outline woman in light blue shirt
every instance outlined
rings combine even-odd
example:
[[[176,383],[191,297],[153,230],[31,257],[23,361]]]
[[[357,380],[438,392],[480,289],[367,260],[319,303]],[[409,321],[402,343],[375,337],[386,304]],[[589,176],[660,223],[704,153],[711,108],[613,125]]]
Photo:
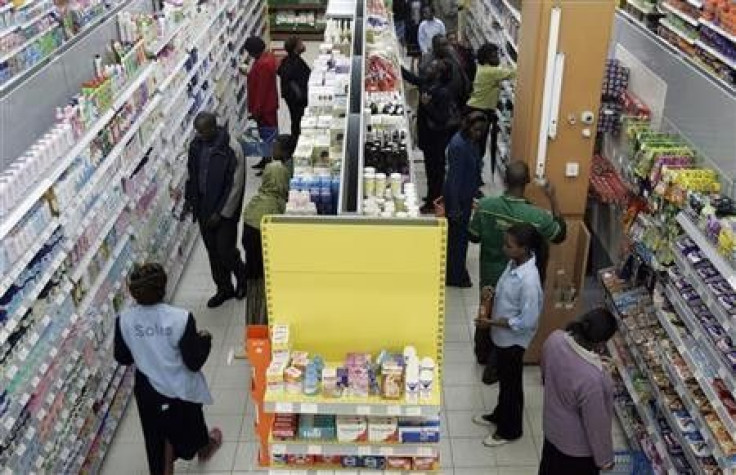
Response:
[[[484,445],[491,447],[500,446],[521,438],[523,431],[523,362],[524,352],[536,334],[539,318],[544,304],[543,285],[548,255],[547,242],[532,224],[520,223],[512,226],[505,232],[503,250],[509,259],[509,263],[496,285],[491,319],[477,319],[477,325],[490,329],[492,339],[498,350],[499,396],[497,406],[491,414],[475,416],[473,420],[476,424],[496,427],[496,431],[483,441]]]

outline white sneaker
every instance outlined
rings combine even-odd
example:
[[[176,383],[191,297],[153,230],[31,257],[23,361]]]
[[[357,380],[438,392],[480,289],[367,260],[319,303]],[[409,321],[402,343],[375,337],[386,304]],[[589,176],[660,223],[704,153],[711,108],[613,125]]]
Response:
[[[505,445],[511,443],[512,441],[506,439],[498,438],[493,434],[487,436],[483,441],[483,445],[487,447],[497,447]]]
[[[479,415],[474,415],[472,419],[472,422],[477,425],[487,427],[494,427],[495,425],[494,423],[486,419],[484,414],[477,414]]]

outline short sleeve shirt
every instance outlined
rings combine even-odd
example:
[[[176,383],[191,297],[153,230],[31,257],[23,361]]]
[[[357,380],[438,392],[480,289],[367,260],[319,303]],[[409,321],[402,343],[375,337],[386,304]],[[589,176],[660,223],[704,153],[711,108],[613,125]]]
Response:
[[[490,285],[495,286],[507,264],[508,260],[503,252],[503,236],[505,231],[515,224],[522,223],[528,223],[534,225],[544,238],[551,241],[555,239],[565,230],[551,213],[528,202],[527,200],[506,195],[488,197],[481,200],[472,218],[469,231],[476,238],[480,239],[481,247],[480,269],[482,286]]]

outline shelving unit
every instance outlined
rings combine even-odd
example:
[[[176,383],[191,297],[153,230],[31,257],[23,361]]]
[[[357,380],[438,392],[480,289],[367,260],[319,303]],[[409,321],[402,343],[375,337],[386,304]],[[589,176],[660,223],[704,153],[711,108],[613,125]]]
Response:
[[[414,345],[418,354],[435,359],[437,368],[430,398],[417,401],[387,400],[376,394],[367,398],[310,396],[269,389],[266,380],[266,371],[272,359],[272,341],[267,327],[248,327],[245,345],[253,368],[251,395],[257,410],[255,431],[259,438],[259,460],[262,467],[273,466],[272,474],[292,470],[308,471],[319,468],[319,473],[340,473],[333,460],[324,468],[288,462],[289,457],[337,457],[344,470],[363,471],[349,465],[351,459],[363,457],[382,460],[394,457],[435,458],[439,457],[439,443],[343,442],[329,440],[275,439],[271,429],[277,414],[306,414],[366,417],[388,417],[418,420],[437,417],[441,409],[441,373],[443,354],[444,287],[443,282],[445,233],[444,222],[436,219],[406,220],[377,220],[341,217],[321,220],[285,216],[267,218],[263,225],[264,247],[270,325],[288,325],[290,329],[289,348],[321,355],[328,361],[337,361],[355,349],[375,355],[383,349],[395,352],[407,345]],[[369,307],[354,307],[353,302],[378,295],[383,296],[386,311],[376,313]],[[343,337],[345,330],[369,315],[374,323],[366,331],[348,340]],[[286,245],[295,234],[306,237],[298,246]],[[357,255],[352,251],[357,242],[366,246],[366,254]],[[372,473],[404,473],[387,468],[370,471]],[[400,315],[407,325],[390,325]],[[326,293],[334,295],[330,305],[324,306]],[[433,473],[419,468],[405,473]],[[339,287],[349,291],[335,293],[337,282],[343,282]]]
[[[217,84],[240,78],[236,65],[241,53],[227,47],[245,34],[244,27],[263,30],[262,0],[221,0],[214,3],[188,9],[184,21],[146,49],[151,56],[119,91],[108,110],[102,111],[70,149],[44,173],[0,223],[0,238],[5,239],[38,206],[50,208],[51,218],[31,244],[0,279],[0,295],[26,287],[20,297],[12,299],[0,324],[0,348],[4,352],[0,381],[5,393],[1,409],[0,442],[6,450],[0,455],[0,465],[13,472],[77,473],[81,470],[98,471],[132,391],[132,371],[114,363],[111,347],[115,314],[129,301],[124,280],[134,262],[152,258],[164,264],[169,274],[169,297],[173,292],[199,233],[190,219],[180,221],[187,144],[192,135],[192,118],[202,109],[228,110],[236,102],[234,91],[215,94]],[[99,150],[98,135],[124,113],[128,114],[116,141]],[[73,181],[81,162],[78,157],[87,155],[97,149],[98,156],[77,188]],[[160,57],[167,45],[175,45],[176,59]],[[72,203],[65,203],[66,189],[74,189]]]
[[[269,32],[272,40],[281,41],[295,35],[306,41],[321,41],[324,35],[326,3],[311,3],[287,3],[270,0],[268,4]],[[290,12],[292,16],[287,16]]]

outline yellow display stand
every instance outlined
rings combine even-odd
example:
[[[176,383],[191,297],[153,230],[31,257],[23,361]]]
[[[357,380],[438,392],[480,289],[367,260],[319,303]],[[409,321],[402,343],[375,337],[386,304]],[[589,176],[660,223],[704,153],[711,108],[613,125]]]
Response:
[[[348,352],[362,351],[375,354],[383,349],[400,350],[407,345],[415,346],[419,355],[433,357],[441,368],[444,332],[446,227],[443,219],[400,220],[334,217],[317,219],[283,216],[266,218],[262,226],[265,275],[269,318],[270,323],[290,324],[293,329],[291,346],[322,355],[327,361],[341,361]]]
[[[270,435],[275,413],[319,414],[416,418],[437,418],[441,409],[441,393],[445,300],[446,223],[444,219],[382,220],[359,217],[312,217],[274,216],[263,218],[262,233],[266,289],[270,324],[289,324],[291,349],[320,355],[327,361],[338,365],[351,352],[367,352],[375,356],[383,349],[401,353],[406,345],[414,346],[420,357],[432,357],[437,363],[431,397],[412,401],[383,399],[378,395],[362,398],[348,396],[331,398],[266,390],[256,395],[263,424],[256,424],[256,431],[261,441],[259,460],[263,466],[269,465],[273,473],[297,469],[304,473],[333,473],[331,465],[299,466],[289,457],[330,457],[342,460],[346,457],[409,458],[415,462],[425,457],[439,464],[440,443],[348,442],[309,440],[276,440]],[[429,470],[413,469],[410,473],[438,473],[439,465]],[[260,386],[266,385],[262,374],[257,375]],[[260,374],[266,367],[260,364]]]

